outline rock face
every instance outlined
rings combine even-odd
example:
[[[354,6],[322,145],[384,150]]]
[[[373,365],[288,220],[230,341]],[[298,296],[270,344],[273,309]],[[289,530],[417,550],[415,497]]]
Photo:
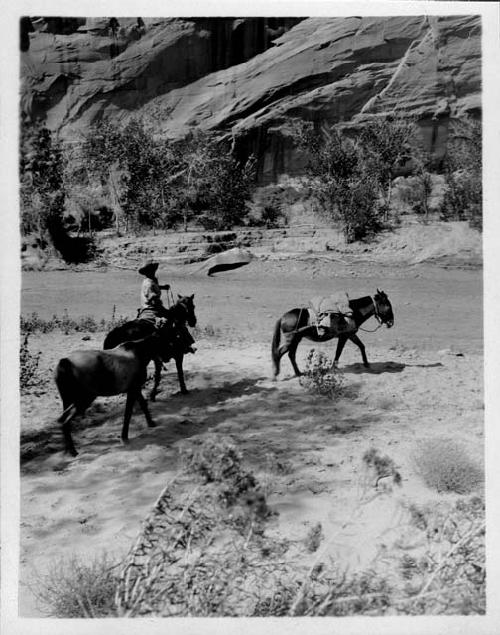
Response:
[[[133,116],[143,117],[160,134],[173,138],[183,137],[191,128],[222,130],[233,137],[241,154],[257,153],[262,181],[275,180],[281,173],[296,174],[301,170],[300,156],[294,151],[291,121],[297,118],[327,124],[342,122],[362,124],[367,118],[397,110],[418,119],[429,149],[440,152],[445,146],[449,118],[466,111],[479,116],[481,109],[481,25],[479,16],[409,16],[382,18],[219,18],[163,19],[131,18],[32,20],[33,33],[28,33],[30,48],[22,53],[22,108],[34,117],[42,117],[50,128],[70,139],[104,117],[123,122]]]

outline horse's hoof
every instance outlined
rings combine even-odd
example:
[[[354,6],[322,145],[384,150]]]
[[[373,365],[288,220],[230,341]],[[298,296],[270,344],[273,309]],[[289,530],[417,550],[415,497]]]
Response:
[[[121,443],[124,445],[129,445],[130,442],[128,438],[121,438]]]
[[[157,426],[157,425],[154,421],[151,421],[148,423],[148,427],[152,428]]]
[[[69,455],[73,457],[76,457],[78,454],[79,453],[75,450],[77,449],[66,449],[65,451],[65,455]]]

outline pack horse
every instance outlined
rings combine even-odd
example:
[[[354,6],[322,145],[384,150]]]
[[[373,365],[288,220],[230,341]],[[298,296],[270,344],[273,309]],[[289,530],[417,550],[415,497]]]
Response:
[[[281,357],[287,352],[296,376],[302,375],[296,363],[296,353],[298,345],[304,337],[315,342],[324,342],[334,338],[338,338],[338,342],[334,361],[337,365],[347,340],[351,341],[358,346],[365,367],[369,367],[364,345],[356,334],[360,326],[373,315],[380,325],[384,324],[388,329],[394,325],[394,317],[392,306],[386,293],[378,289],[373,296],[366,296],[356,299],[348,300],[348,311],[345,315],[337,313],[330,313],[328,327],[325,327],[324,314],[319,315],[311,308],[305,307],[292,309],[285,313],[276,323],[272,340],[272,357],[274,376],[279,374]]]

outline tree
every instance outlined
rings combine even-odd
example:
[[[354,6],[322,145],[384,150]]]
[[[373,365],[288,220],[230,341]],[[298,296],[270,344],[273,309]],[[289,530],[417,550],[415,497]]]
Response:
[[[63,181],[64,164],[61,144],[46,127],[38,124],[29,124],[24,122],[21,127],[20,160],[21,206],[21,223],[23,233],[37,232],[41,235],[62,224],[65,196]]]
[[[364,125],[359,138],[359,142],[363,149],[365,168],[378,181],[384,203],[384,210],[385,220],[387,220],[391,199],[391,188],[396,169],[413,157],[415,149],[419,146],[418,135],[418,130],[414,121],[397,116],[389,116],[382,118],[376,118],[369,121]]]
[[[446,220],[469,220],[470,224],[478,228],[482,228],[482,123],[467,116],[463,118],[451,121],[446,155],[444,165],[444,172],[447,186],[442,207],[442,218]]]
[[[299,143],[308,155],[307,173],[310,179],[310,187],[313,195],[321,205],[326,215],[332,219],[340,221],[346,240],[350,242],[363,239],[382,228],[378,193],[379,183],[376,172],[370,170],[365,161],[361,146],[336,128],[327,129],[317,132],[306,126],[299,133]]]

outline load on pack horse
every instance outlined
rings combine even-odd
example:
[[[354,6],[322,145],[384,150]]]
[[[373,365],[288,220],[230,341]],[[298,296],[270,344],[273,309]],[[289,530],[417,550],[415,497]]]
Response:
[[[141,390],[146,378],[147,364],[157,355],[168,361],[173,354],[172,345],[169,341],[168,327],[165,320],[158,330],[138,341],[128,341],[110,350],[78,350],[61,359],[56,367],[55,379],[63,404],[63,412],[58,421],[62,426],[66,452],[73,456],[77,455],[71,433],[71,422],[76,415],[83,415],[85,411],[98,396],[109,396],[127,393],[127,398],[121,436],[123,442],[127,442],[129,425],[135,400],[139,402],[149,427],[155,427]]]
[[[297,365],[295,357],[298,345],[304,337],[315,342],[324,342],[337,337],[338,341],[334,362],[337,365],[347,340],[351,340],[360,350],[364,366],[369,367],[364,345],[356,334],[360,326],[373,315],[381,325],[385,324],[389,329],[394,323],[394,316],[391,304],[385,292],[378,289],[374,295],[351,300],[346,297],[347,303],[337,297],[333,300],[323,299],[315,299],[309,307],[295,308],[287,312],[276,322],[272,342],[272,354],[273,368],[275,377],[279,374],[281,357],[287,352],[296,376],[302,375]]]
[[[188,330],[186,325],[192,327],[196,326],[197,320],[195,313],[194,294],[187,296],[178,295],[178,300],[167,309],[161,301],[161,289],[171,290],[169,285],[159,285],[155,274],[159,263],[149,260],[139,269],[139,273],[145,276],[141,290],[141,307],[138,312],[138,317],[112,330],[105,338],[103,346],[105,350],[113,348],[124,342],[140,339],[148,336],[155,332],[162,321],[166,321],[169,328],[161,331],[161,337],[167,340],[170,352],[170,358],[175,360],[180,388],[180,392],[184,394],[188,393],[185,383],[183,369],[183,358],[186,353],[195,353],[194,340]],[[159,391],[158,387],[160,382],[163,363],[169,361],[159,354],[152,357],[155,367],[154,385],[149,398],[154,401]]]

